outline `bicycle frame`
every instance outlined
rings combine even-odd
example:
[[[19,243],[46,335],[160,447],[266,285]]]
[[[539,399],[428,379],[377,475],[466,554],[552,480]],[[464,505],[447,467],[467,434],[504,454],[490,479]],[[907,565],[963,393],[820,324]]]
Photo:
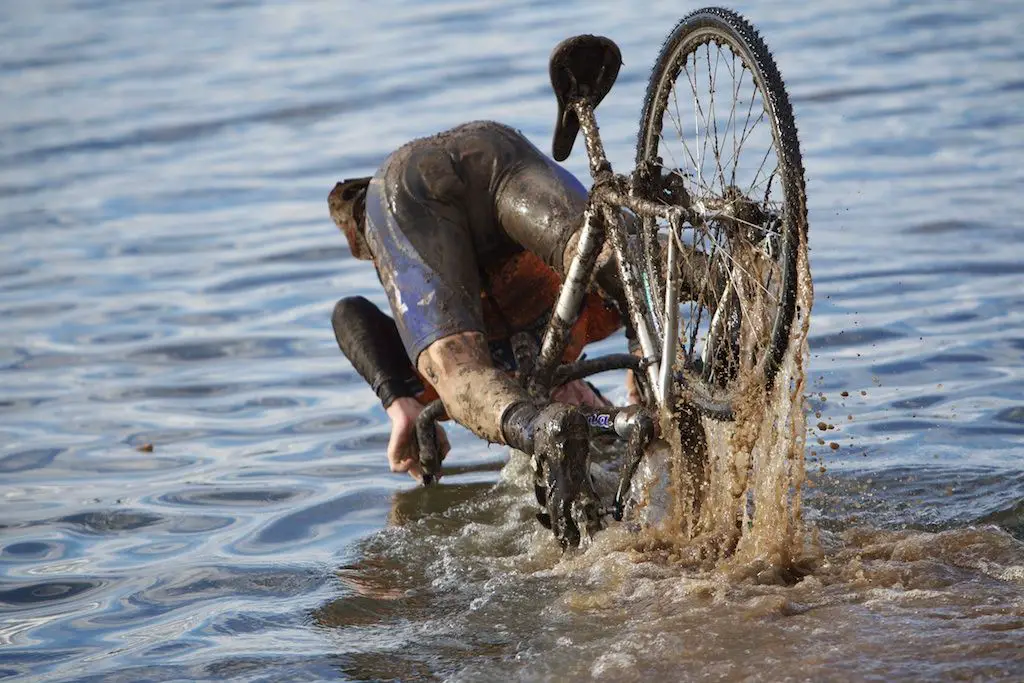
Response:
[[[644,372],[658,411],[672,409],[674,378],[671,372],[675,358],[678,333],[677,300],[679,293],[678,246],[673,238],[668,241],[668,262],[669,272],[664,304],[667,315],[660,330],[649,329],[640,298],[645,295],[634,270],[629,267],[626,255],[627,231],[621,209],[628,209],[639,215],[667,220],[677,234],[682,221],[696,219],[698,214],[689,208],[662,204],[637,196],[634,180],[614,173],[605,155],[591,101],[583,97],[571,103],[579,119],[594,183],[590,191],[575,252],[544,334],[536,363],[526,356],[523,369],[527,388],[532,396],[546,400],[552,387],[604,371],[622,369]],[[569,333],[579,314],[582,302],[606,242],[610,244],[616,256],[628,310],[629,320],[643,355],[615,354],[561,365]],[[655,422],[649,411],[638,406],[584,409],[592,436],[614,436],[628,442],[613,507],[606,512],[621,520],[629,486],[646,448],[655,435]],[[441,467],[433,423],[445,412],[439,398],[426,408],[417,419],[417,434],[425,484],[430,484]],[[663,347],[658,341],[656,332],[667,341]],[[647,305],[654,306],[648,295]]]
[[[733,394],[747,385],[740,380],[749,369],[760,374],[769,388],[791,340],[790,327],[799,310],[797,303],[798,259],[806,230],[805,184],[792,110],[773,59],[752,25],[728,10],[710,8],[692,13],[677,25],[662,49],[648,86],[638,139],[637,165],[629,175],[616,174],[607,160],[594,111],[612,88],[622,62],[620,50],[610,39],[592,35],[575,36],[558,43],[549,60],[549,73],[558,108],[551,148],[554,159],[564,162],[582,130],[592,182],[566,273],[538,349],[533,337],[520,332],[512,337],[519,380],[536,406],[550,402],[552,388],[605,370],[629,369],[640,382],[642,406],[579,409],[587,418],[591,435],[612,435],[627,442],[613,514],[620,519],[632,475],[652,438],[656,415],[666,430],[682,429],[684,413],[722,420],[735,419]],[[728,48],[750,76],[761,102],[770,122],[769,148],[745,191],[736,184],[739,149],[746,140],[755,98],[752,94],[738,145],[735,103],[724,131],[733,128],[733,158],[728,186],[718,156],[718,116],[705,116],[695,87],[695,136],[703,119],[705,148],[713,127],[720,192],[702,184],[703,156],[700,151],[680,168],[668,168],[660,155],[667,103],[688,52],[707,44],[711,104],[716,93],[710,55],[711,43]],[[601,259],[606,253],[617,259],[620,290],[614,292],[619,311],[640,352],[562,363],[570,334]],[[515,440],[536,459],[538,501],[549,510],[543,515],[558,537],[568,528],[554,523],[571,513],[579,531],[592,522],[593,495],[588,491],[582,507],[566,512],[572,487],[545,467],[544,451],[576,466],[582,449],[578,416],[571,415],[573,452],[567,454],[551,430],[565,427],[559,423],[528,424],[545,438],[535,447],[528,435]],[[441,469],[432,421],[445,410],[438,400],[421,413],[416,425],[425,484]],[[758,183],[772,149],[776,154],[776,166]],[[776,176],[782,187],[782,203],[769,197]],[[764,186],[764,200],[746,197]]]
[[[671,222],[674,228],[690,215],[687,209],[663,205],[636,196],[631,178],[614,174],[606,157],[592,106],[588,100],[582,99],[572,103],[580,122],[594,184],[590,192],[575,253],[544,335],[538,359],[528,385],[533,395],[546,396],[551,388],[564,351],[569,330],[575,321],[601,251],[609,240],[617,258],[631,324],[636,334],[643,356],[638,366],[630,369],[645,371],[659,407],[670,406],[673,397],[671,370],[675,354],[678,329],[677,304],[679,292],[677,245],[675,239],[668,242],[668,280],[665,304],[667,315],[663,337],[667,342],[660,348],[642,313],[641,302],[642,289],[625,258],[627,236],[621,209],[626,208],[643,215],[660,217]],[[624,361],[617,368],[628,368]]]

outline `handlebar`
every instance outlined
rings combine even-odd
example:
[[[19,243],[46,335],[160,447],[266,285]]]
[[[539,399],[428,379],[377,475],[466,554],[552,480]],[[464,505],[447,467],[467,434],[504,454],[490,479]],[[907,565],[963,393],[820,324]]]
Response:
[[[420,413],[416,420],[416,435],[418,444],[420,464],[423,472],[423,485],[429,485],[437,479],[441,470],[441,458],[440,447],[437,436],[436,422],[445,413],[445,408],[441,399],[435,399]]]
[[[645,362],[641,357],[630,354],[610,354],[591,359],[585,359],[559,366],[555,372],[553,384],[558,385],[610,370],[621,370],[626,369],[637,371],[643,369]]]

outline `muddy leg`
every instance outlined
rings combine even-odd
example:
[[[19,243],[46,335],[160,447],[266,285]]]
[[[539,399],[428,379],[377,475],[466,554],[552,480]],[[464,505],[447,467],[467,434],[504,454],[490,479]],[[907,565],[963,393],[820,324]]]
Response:
[[[471,332],[452,335],[431,344],[418,358],[419,370],[437,390],[450,417],[485,439],[514,447],[534,456],[537,476],[538,500],[546,509],[540,520],[552,529],[562,545],[578,545],[583,534],[590,535],[599,528],[598,500],[589,478],[589,435],[587,420],[575,405],[552,403],[540,409],[534,406],[526,390],[492,365],[487,344],[482,334]]]

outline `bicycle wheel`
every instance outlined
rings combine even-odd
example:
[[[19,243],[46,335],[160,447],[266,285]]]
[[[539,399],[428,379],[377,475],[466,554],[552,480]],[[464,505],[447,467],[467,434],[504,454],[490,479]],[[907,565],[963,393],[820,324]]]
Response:
[[[796,127],[785,88],[773,58],[755,29],[739,15],[720,8],[705,8],[683,18],[664,42],[649,82],[639,129],[634,187],[639,196],[692,209],[696,218],[675,228],[649,216],[641,216],[642,263],[639,267],[647,323],[658,341],[668,343],[674,307],[678,333],[673,371],[675,393],[707,415],[719,419],[732,419],[736,393],[752,379],[770,387],[785,352],[795,311],[797,255],[807,227],[805,185]],[[675,303],[666,302],[669,275],[679,278]],[[672,259],[678,270],[667,272]],[[675,259],[666,253],[675,248]]]

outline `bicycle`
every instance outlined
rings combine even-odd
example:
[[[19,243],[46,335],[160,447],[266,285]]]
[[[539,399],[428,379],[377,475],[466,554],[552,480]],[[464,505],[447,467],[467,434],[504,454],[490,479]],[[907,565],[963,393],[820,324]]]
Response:
[[[546,400],[553,386],[608,370],[632,370],[639,384],[642,404],[587,411],[590,436],[612,435],[627,442],[613,504],[605,510],[576,483],[567,483],[544,464],[545,453],[535,454],[538,502],[546,510],[537,516],[565,546],[578,544],[583,533],[594,533],[605,515],[622,520],[633,475],[657,431],[656,416],[673,429],[680,429],[690,407],[713,420],[734,420],[734,403],[753,377],[765,391],[771,387],[789,343],[789,332],[796,314],[797,257],[807,229],[805,184],[797,131],[785,87],[771,53],[753,26],[733,11],[711,7],[692,12],[678,23],[662,45],[647,87],[637,142],[635,169],[628,175],[615,174],[606,157],[594,113],[616,80],[622,59],[619,49],[609,38],[586,35],[563,40],[550,57],[550,76],[559,107],[553,143],[555,160],[566,160],[581,130],[593,181],[576,250],[538,351],[522,338],[514,340],[522,379],[538,402]],[[560,365],[568,330],[573,326],[599,254],[608,241],[616,257],[625,300],[627,323],[642,353],[616,354]],[[440,399],[426,407],[416,423],[425,483],[434,480],[441,467],[433,424],[445,411]],[[683,99],[692,97],[692,140],[676,87],[684,74]],[[733,100],[722,118],[715,102],[725,94]],[[680,146],[665,146],[666,127],[679,136]],[[748,72],[751,94],[740,96]],[[729,77],[731,81],[727,94],[717,79]],[[752,146],[760,151],[752,157],[739,155]],[[768,129],[755,133],[766,118]]]

